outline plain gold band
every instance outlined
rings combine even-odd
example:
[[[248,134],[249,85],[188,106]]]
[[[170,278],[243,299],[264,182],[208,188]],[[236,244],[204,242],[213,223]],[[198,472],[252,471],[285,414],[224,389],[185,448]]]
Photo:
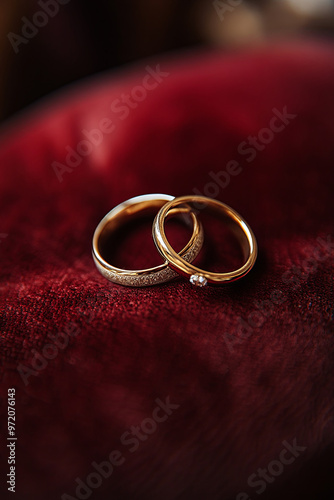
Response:
[[[132,198],[112,209],[101,221],[98,225],[93,236],[92,251],[94,261],[99,272],[107,279],[115,283],[127,286],[138,287],[155,285],[168,282],[179,275],[169,267],[167,261],[158,266],[146,269],[138,270],[129,270],[117,268],[105,260],[101,254],[101,244],[105,236],[109,235],[124,223],[130,220],[138,214],[156,214],[161,207],[166,203],[174,199],[173,196],[161,194],[151,194]],[[181,208],[174,211],[180,214],[184,213],[188,214],[193,225],[193,233],[188,243],[179,254],[187,261],[193,261],[201,250],[203,242],[203,229],[194,213],[188,208]]]
[[[199,286],[203,286],[208,283],[213,284],[221,284],[234,281],[241,278],[247,274],[253,267],[257,257],[257,243],[254,235],[251,229],[244,219],[233,209],[220,201],[202,196],[182,196],[174,199],[163,206],[157,215],[153,224],[153,235],[154,241],[160,253],[169,263],[170,267],[182,275],[189,277],[191,282]],[[185,261],[181,256],[177,254],[168,241],[165,232],[165,221],[170,214],[171,210],[177,208],[181,205],[191,207],[192,203],[197,206],[202,205],[223,215],[223,218],[227,219],[228,223],[232,223],[234,231],[239,237],[244,252],[245,264],[237,270],[224,273],[216,273],[205,271]]]

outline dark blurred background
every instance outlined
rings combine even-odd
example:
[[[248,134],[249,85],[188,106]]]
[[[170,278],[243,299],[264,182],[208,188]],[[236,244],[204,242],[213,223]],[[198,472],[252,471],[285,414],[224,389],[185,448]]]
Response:
[[[97,0],[85,3],[79,0],[0,0],[0,52],[1,62],[0,85],[0,121],[5,119],[41,97],[67,84],[89,75],[160,53],[190,47],[214,47],[228,50],[266,43],[274,39],[305,36],[334,37],[334,0],[130,0]]]

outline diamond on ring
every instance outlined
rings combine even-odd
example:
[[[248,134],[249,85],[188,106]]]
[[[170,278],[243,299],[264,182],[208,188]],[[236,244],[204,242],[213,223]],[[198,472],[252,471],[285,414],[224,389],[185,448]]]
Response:
[[[190,283],[195,286],[199,287],[203,287],[207,285],[207,280],[204,276],[198,275],[195,274],[190,277]]]

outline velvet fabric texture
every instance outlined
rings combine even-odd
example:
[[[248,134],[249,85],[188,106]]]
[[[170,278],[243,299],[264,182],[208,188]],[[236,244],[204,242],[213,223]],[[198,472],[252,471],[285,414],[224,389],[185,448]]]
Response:
[[[312,42],[270,47],[237,54],[192,53],[140,63],[129,71],[103,75],[57,94],[2,127],[0,141],[1,191],[1,435],[1,498],[13,498],[4,479],[9,472],[7,430],[8,388],[16,390],[16,496],[18,500],[73,498],[159,500],[301,499],[328,498],[333,494],[334,431],[333,368],[333,218],[334,69],[333,46]],[[98,221],[117,204],[133,196],[153,192],[175,195],[202,193],[229,204],[246,218],[257,238],[260,253],[255,267],[245,279],[227,286],[197,289],[183,278],[164,285],[139,289],[117,286],[104,279],[95,268],[91,255],[91,239]],[[159,262],[148,229],[141,233],[138,225],[136,239],[130,239],[119,257],[133,268]],[[211,221],[203,262],[227,264],[229,259],[218,221]],[[216,237],[222,249],[211,243]]]

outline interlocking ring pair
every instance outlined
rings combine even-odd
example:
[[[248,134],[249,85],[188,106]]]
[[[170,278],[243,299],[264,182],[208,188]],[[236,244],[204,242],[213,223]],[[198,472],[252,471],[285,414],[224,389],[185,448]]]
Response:
[[[104,277],[115,283],[127,286],[136,287],[150,286],[167,282],[179,275],[187,276],[193,285],[202,287],[208,284],[217,285],[237,280],[244,276],[252,269],[257,257],[257,245],[255,237],[250,227],[236,211],[219,201],[202,196],[185,196],[176,198],[172,196],[161,194],[151,194],[132,198],[112,209],[101,221],[96,228],[93,238],[93,257],[97,268]],[[153,224],[152,233],[155,244],[165,262],[156,267],[139,270],[128,270],[115,267],[105,259],[103,248],[107,238],[125,223],[134,217],[148,215],[157,214]],[[201,250],[204,238],[202,225],[197,216],[199,206],[219,213],[232,227],[240,242],[243,252],[245,263],[238,269],[230,272],[220,273],[205,271],[191,264]],[[192,223],[193,229],[192,235],[187,245],[178,253],[172,248],[165,234],[165,222],[169,217],[178,214],[187,214],[189,219]]]

